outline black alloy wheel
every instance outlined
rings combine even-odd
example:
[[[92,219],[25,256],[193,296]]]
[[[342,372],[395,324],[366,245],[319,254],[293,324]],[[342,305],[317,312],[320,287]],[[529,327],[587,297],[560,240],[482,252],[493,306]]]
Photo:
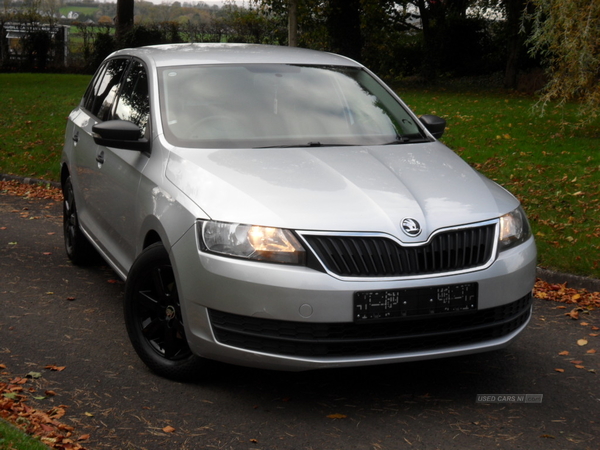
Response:
[[[63,185],[63,234],[66,254],[72,262],[77,265],[84,265],[94,263],[98,258],[98,254],[87,238],[80,229],[74,192],[70,175],[65,181]]]
[[[178,380],[188,380],[197,376],[205,360],[193,354],[187,342],[174,272],[167,251],[160,242],[147,247],[134,262],[126,282],[125,303],[125,318],[128,334],[133,346],[141,359],[154,372],[165,377]]]

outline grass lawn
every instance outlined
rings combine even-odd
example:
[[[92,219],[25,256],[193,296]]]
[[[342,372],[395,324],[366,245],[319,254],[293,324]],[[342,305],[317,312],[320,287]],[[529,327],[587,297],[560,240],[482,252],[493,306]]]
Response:
[[[49,447],[42,443],[37,439],[33,438],[14,426],[0,419],[0,450],[49,450]]]
[[[0,74],[0,84],[2,91],[0,98],[0,173],[7,173],[56,181],[59,177],[59,162],[63,144],[64,131],[68,114],[78,103],[91,77],[87,75],[68,75],[20,73],[16,74]]]
[[[448,122],[447,131],[442,140],[474,167],[510,190],[521,200],[529,216],[538,245],[540,265],[561,271],[600,278],[600,120],[580,130],[572,127],[578,120],[576,109],[572,104],[564,108],[548,108],[544,117],[531,113],[536,101],[534,97],[501,91],[438,89],[434,90],[406,89],[396,85],[397,92],[417,114],[433,113],[445,117]],[[0,83],[3,91],[0,101],[0,172],[53,180],[58,180],[60,155],[66,118],[84,91],[91,76],[65,75],[0,74]]]
[[[555,106],[547,108],[544,116],[532,113],[537,100],[531,96],[503,91],[461,91],[449,89],[403,91],[399,87],[398,92],[417,114],[433,113],[443,116],[448,122],[447,131],[442,140],[469,163],[490,178],[504,186],[521,200],[528,214],[537,241],[540,265],[568,272],[600,278],[600,119],[580,130],[575,127],[580,118],[575,105],[559,108]]]

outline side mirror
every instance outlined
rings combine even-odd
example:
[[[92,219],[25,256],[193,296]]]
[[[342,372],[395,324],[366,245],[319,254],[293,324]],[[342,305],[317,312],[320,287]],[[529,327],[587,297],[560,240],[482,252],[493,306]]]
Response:
[[[112,120],[97,124],[92,127],[92,135],[96,144],[108,147],[112,147],[129,150],[142,151],[148,151],[150,148],[150,142],[142,136],[142,132],[140,128],[132,122],[120,120]]]
[[[433,115],[422,115],[419,119],[428,131],[437,139],[441,138],[444,133],[446,125],[446,120],[440,117]]]

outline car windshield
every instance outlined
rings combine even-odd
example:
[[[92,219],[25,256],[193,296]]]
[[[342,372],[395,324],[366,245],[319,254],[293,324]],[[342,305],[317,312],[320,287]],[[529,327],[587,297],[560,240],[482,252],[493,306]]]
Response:
[[[412,117],[386,89],[364,70],[352,67],[269,64],[230,64],[163,68],[159,70],[162,122],[167,140],[177,146],[203,148],[311,147],[350,145],[380,145],[428,140],[422,133]]]

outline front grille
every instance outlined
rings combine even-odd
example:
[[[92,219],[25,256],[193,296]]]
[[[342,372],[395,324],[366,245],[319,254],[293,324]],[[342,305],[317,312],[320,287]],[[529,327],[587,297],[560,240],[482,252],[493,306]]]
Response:
[[[442,316],[431,316],[376,323],[311,323],[282,321],[242,316],[209,309],[209,314],[214,334],[218,342],[238,348],[272,354],[302,357],[341,357],[377,355],[437,349],[483,342],[505,336],[522,326],[530,317],[531,293],[515,302],[498,307],[462,314]]]
[[[388,277],[436,274],[472,269],[485,265],[493,256],[496,224],[489,225],[448,231],[436,234],[429,243],[418,246],[403,246],[391,239],[380,236],[309,235],[302,236],[328,270],[336,275],[348,277]]]

